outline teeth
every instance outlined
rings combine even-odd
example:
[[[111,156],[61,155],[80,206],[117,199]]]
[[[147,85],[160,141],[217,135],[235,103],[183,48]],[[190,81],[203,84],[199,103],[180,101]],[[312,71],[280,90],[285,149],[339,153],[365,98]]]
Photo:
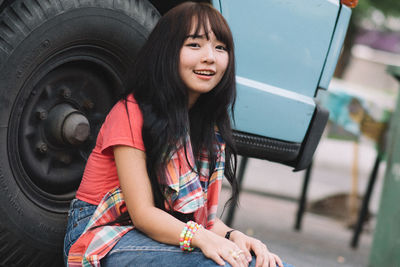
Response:
[[[215,74],[215,72],[213,71],[194,71],[194,73],[202,75],[205,75],[210,76]]]

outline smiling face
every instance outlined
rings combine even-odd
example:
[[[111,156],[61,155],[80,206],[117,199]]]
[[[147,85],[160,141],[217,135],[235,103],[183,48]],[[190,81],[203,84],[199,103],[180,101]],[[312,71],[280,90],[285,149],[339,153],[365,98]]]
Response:
[[[190,107],[195,103],[200,94],[206,93],[210,91],[221,81],[229,62],[229,56],[225,44],[217,40],[213,32],[208,32],[208,39],[203,28],[195,35],[196,25],[193,26],[191,30],[187,38],[186,38],[180,51],[179,72],[181,79],[188,88],[189,106]]]

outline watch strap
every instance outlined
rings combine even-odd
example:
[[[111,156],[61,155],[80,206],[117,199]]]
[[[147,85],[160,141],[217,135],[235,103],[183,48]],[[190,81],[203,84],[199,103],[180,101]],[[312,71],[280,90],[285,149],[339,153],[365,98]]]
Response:
[[[234,229],[227,231],[225,235],[225,238],[229,240],[230,238],[231,233],[236,230]]]

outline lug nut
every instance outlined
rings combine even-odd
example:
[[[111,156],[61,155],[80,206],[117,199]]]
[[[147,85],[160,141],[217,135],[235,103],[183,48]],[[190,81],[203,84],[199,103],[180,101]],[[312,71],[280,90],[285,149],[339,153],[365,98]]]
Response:
[[[63,87],[61,91],[61,93],[62,97],[66,98],[66,99],[71,97],[71,90],[69,88]]]
[[[67,164],[67,165],[71,163],[72,159],[71,160],[71,156],[67,155],[63,154],[65,155],[62,155],[59,159],[62,163]]]
[[[47,115],[48,115],[46,111],[44,110],[40,110],[36,112],[37,117],[41,120],[43,120],[47,119]]]
[[[48,147],[46,143],[42,142],[38,144],[37,147],[38,152],[43,153],[41,154],[45,154],[48,150]]]
[[[83,107],[87,109],[88,110],[90,110],[94,108],[94,104],[93,102],[89,100],[85,100],[83,104]]]

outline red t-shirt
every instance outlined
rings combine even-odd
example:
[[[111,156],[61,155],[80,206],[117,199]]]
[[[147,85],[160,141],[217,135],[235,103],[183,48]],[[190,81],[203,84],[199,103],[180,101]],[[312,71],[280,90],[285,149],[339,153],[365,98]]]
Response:
[[[96,145],[91,154],[86,165],[81,183],[76,194],[76,198],[97,206],[106,193],[119,185],[119,181],[116,168],[113,151],[112,147],[116,145],[124,145],[136,148],[144,151],[145,149],[142,137],[142,131],[143,119],[141,111],[137,103],[131,94],[127,99],[127,105],[129,113],[129,123],[124,99],[121,100],[115,105],[107,116],[100,130],[97,138]]]

